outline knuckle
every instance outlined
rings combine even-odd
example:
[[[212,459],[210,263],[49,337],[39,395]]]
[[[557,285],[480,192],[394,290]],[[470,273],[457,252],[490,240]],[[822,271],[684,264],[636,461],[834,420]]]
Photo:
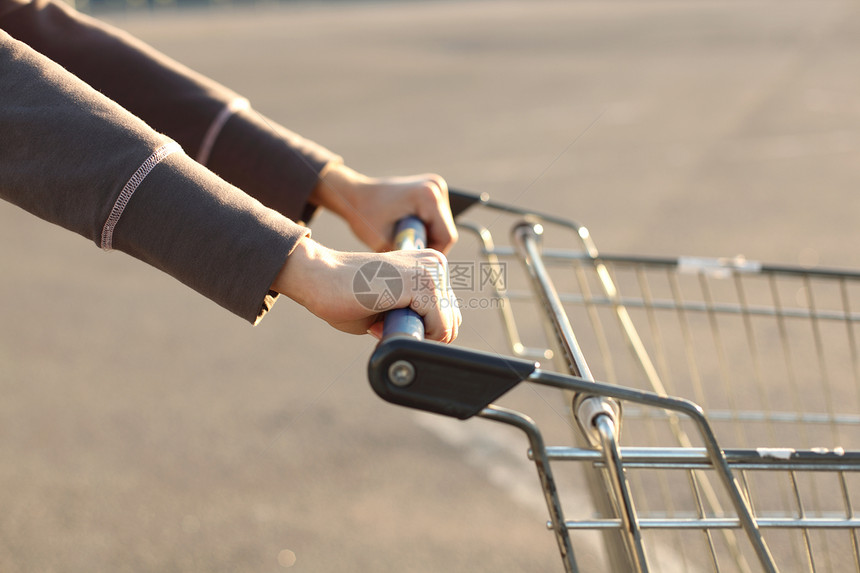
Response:
[[[446,180],[440,175],[434,173],[429,175],[429,179],[436,184],[441,192],[446,193],[448,188]]]
[[[435,263],[445,265],[447,266],[448,261],[446,255],[440,251],[432,248],[428,248],[421,251],[435,262]]]
[[[436,174],[429,174],[425,176],[423,187],[436,201],[447,196],[447,184],[444,178]]]

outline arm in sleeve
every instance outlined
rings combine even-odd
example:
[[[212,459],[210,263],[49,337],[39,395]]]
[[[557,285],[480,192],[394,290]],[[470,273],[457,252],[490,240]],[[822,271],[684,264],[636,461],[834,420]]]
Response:
[[[247,101],[230,90],[176,62],[122,31],[78,12],[58,0],[0,0],[0,28],[62,66],[154,128],[175,140],[193,157],[223,178],[289,218],[298,220],[309,214],[307,200],[327,164],[341,162],[340,157],[251,110]]]
[[[0,30],[0,196],[40,217],[83,235],[103,248],[121,250],[164,271],[243,318],[256,323],[271,306],[275,295],[268,289],[299,240],[310,232],[255,200],[185,155],[179,146],[59,66]]]

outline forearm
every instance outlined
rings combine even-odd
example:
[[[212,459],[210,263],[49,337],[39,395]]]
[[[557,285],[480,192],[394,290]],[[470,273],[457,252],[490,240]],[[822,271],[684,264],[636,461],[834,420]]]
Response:
[[[146,122],[151,127],[178,142],[192,157],[197,153],[206,128],[221,109],[238,95],[170,59],[123,31],[76,11],[63,2],[48,0],[0,0],[0,28],[66,69],[80,79]]]
[[[269,287],[298,241],[309,232],[206,170],[141,121],[58,66],[0,31],[0,196],[45,219],[79,233],[103,248],[122,250],[161,269],[247,320],[256,322],[270,304]]]
[[[0,0],[0,28],[61,65],[158,131],[178,142],[188,154],[234,185],[290,218],[297,220],[308,214],[308,197],[317,182],[319,173],[328,163],[341,161],[335,154],[258,114],[238,94],[182,65],[122,31],[75,11],[63,3],[49,0]]]

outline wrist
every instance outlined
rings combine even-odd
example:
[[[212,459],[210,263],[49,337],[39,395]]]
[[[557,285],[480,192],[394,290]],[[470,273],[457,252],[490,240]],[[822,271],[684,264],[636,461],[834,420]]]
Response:
[[[356,212],[355,206],[358,187],[367,182],[368,178],[343,164],[339,163],[332,165],[324,171],[310,196],[310,201],[315,204],[331,211],[345,220],[349,222]]]
[[[288,297],[308,308],[313,305],[315,297],[317,280],[323,270],[331,266],[330,250],[308,237],[302,237],[290,254],[274,281],[271,289]]]

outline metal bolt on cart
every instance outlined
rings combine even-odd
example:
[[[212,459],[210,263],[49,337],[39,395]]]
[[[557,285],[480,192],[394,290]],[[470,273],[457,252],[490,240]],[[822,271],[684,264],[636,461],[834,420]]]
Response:
[[[857,329],[860,318],[860,273],[761,264],[743,259],[661,258],[599,254],[588,229],[572,222],[496,203],[485,196],[451,191],[451,203],[465,244],[471,235],[484,264],[511,264],[523,270],[522,280],[491,281],[511,356],[423,341],[423,325],[406,311],[386,318],[385,333],[369,362],[369,379],[376,393],[389,402],[465,420],[475,416],[518,428],[526,435],[549,515],[548,527],[555,536],[565,571],[579,571],[577,548],[587,532],[598,532],[604,548],[605,571],[860,571],[860,358]],[[523,413],[493,404],[521,383],[561,390],[574,426],[565,446],[548,446],[539,425]],[[579,468],[593,507],[565,508],[555,472],[572,465]],[[421,227],[412,219],[400,235],[420,238],[404,246],[420,246]],[[526,323],[538,316],[543,324],[539,345],[524,342],[536,330]],[[490,230],[505,229],[502,247]]]

